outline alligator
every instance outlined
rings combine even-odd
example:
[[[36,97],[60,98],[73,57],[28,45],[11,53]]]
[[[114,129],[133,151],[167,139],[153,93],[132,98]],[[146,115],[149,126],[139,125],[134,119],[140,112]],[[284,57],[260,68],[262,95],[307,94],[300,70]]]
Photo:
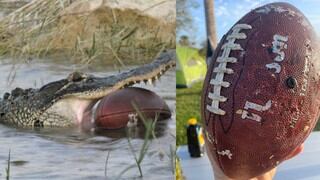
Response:
[[[9,93],[7,91],[0,100],[0,123],[8,126],[40,128],[45,127],[67,127],[79,125],[92,115],[92,110],[95,104],[106,95],[119,89],[127,87],[140,82],[152,83],[156,80],[166,71],[176,65],[176,56],[174,50],[168,50],[162,52],[153,62],[118,74],[105,77],[97,77],[93,75],[86,74],[79,72],[73,72],[66,78],[57,81],[51,82],[38,89],[30,88],[28,89],[16,88]]]

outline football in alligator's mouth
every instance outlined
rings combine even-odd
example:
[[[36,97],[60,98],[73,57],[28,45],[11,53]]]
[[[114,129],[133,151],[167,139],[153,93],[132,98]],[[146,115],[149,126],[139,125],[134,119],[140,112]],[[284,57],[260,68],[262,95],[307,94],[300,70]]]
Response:
[[[97,108],[95,118],[95,123],[98,128],[111,129],[117,129],[126,127],[136,123],[141,125],[141,120],[133,104],[134,104],[141,113],[148,119],[155,120],[157,117],[157,121],[167,119],[171,117],[171,112],[168,106],[163,99],[153,92],[142,88],[131,87],[129,88],[125,88],[111,93],[103,98],[100,102]]]

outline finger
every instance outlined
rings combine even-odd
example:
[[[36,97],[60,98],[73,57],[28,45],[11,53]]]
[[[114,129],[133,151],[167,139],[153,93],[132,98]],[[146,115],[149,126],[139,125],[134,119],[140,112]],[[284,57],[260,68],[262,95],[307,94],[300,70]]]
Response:
[[[304,148],[304,144],[302,144],[299,146],[286,157],[286,160],[290,159],[302,152]]]

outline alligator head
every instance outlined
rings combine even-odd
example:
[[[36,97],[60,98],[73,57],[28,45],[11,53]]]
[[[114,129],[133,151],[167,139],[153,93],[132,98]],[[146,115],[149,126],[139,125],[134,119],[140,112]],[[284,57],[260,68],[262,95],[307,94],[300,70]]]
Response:
[[[5,93],[2,100],[0,102],[0,123],[13,126],[24,127],[64,127],[73,126],[80,123],[91,115],[92,108],[96,102],[108,94],[121,88],[127,87],[142,81],[151,83],[156,80],[168,69],[175,66],[175,52],[171,50],[164,52],[151,63],[119,74],[106,77],[98,77],[77,72],[71,73],[67,78],[52,82],[45,85],[39,89],[26,89],[16,88],[10,93]]]

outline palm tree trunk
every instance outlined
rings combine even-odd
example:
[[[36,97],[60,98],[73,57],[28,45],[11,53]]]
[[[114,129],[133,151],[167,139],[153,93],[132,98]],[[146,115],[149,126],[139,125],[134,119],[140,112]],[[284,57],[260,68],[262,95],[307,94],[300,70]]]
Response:
[[[207,36],[210,41],[212,48],[215,49],[217,44],[216,31],[215,17],[214,12],[214,0],[204,0],[205,10],[206,22]]]
[[[205,13],[206,19],[207,40],[207,65],[209,65],[214,51],[217,45],[216,28],[214,10],[214,0],[204,0]]]

